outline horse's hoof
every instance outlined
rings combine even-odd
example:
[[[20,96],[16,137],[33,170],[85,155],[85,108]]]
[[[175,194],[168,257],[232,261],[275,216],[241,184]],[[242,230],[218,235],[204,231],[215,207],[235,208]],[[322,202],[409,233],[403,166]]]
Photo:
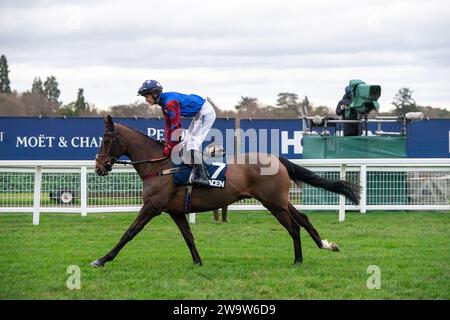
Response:
[[[338,252],[340,251],[338,247],[335,243],[331,243],[331,251]]]
[[[94,261],[89,264],[93,267],[104,267],[104,263],[99,260],[101,259],[98,259]]]
[[[198,266],[202,266],[202,262],[200,261],[196,262],[193,263]]]
[[[336,252],[340,251],[339,250],[339,249],[336,244],[337,243],[331,242],[330,242],[325,239],[326,240],[322,240],[322,248],[325,249]]]
[[[302,260],[297,260],[299,261],[294,261],[293,265],[296,266],[301,266],[302,262]]]

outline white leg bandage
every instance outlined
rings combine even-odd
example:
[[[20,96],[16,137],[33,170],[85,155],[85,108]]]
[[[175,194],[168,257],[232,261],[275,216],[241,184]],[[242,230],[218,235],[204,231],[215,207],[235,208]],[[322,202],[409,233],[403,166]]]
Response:
[[[325,249],[333,251],[339,251],[338,247],[337,246],[334,242],[329,242],[329,241],[325,239],[324,241],[322,238],[322,249]]]

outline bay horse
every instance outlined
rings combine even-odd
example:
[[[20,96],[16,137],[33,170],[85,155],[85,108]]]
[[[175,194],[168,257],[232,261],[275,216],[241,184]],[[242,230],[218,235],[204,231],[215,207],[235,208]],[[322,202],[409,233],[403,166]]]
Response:
[[[289,201],[288,197],[291,179],[297,183],[303,182],[347,197],[355,204],[359,204],[359,195],[357,186],[347,181],[325,179],[316,174],[281,157],[261,153],[257,154],[243,154],[232,157],[227,161],[226,185],[223,189],[213,188],[193,187],[190,212],[200,212],[209,211],[226,206],[244,198],[256,198],[269,210],[292,237],[294,248],[294,264],[302,263],[302,253],[300,235],[300,226],[306,230],[320,249],[339,251],[336,244],[322,239],[305,214],[298,211]],[[163,158],[163,144],[147,136],[141,132],[121,124],[115,124],[109,115],[104,118],[105,130],[96,160],[96,173],[101,176],[107,175],[115,161],[124,154],[131,160],[136,171],[143,181],[143,205],[134,221],[113,249],[105,255],[90,264],[95,267],[100,267],[113,260],[122,248],[138,234],[150,220],[164,212],[168,213],[178,227],[190,251],[195,264],[202,265],[202,261],[198,252],[186,217],[185,204],[186,187],[175,184],[171,175],[159,175],[154,173],[173,167],[170,158]],[[261,170],[268,165],[277,165],[278,171],[273,175],[262,175]],[[257,161],[250,161],[252,156],[256,156]]]

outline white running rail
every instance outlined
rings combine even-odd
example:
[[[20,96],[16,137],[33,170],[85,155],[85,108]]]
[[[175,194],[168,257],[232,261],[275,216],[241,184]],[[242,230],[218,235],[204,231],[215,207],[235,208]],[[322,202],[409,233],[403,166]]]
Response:
[[[306,185],[300,187],[292,183],[289,198],[296,208],[304,210],[333,210],[339,212],[339,221],[345,220],[345,210],[356,210],[362,213],[372,210],[435,210],[450,211],[450,159],[304,159],[291,161],[313,171],[328,179],[337,179],[344,177],[360,185],[361,191],[361,203],[357,206],[351,204],[341,196]],[[94,161],[0,161],[0,212],[12,213],[17,212],[33,212],[33,224],[39,224],[40,212],[78,213],[85,217],[88,213],[103,212],[138,212],[142,204],[141,195],[142,183],[132,167],[115,165],[113,170],[107,177],[99,177],[94,173]],[[246,199],[229,206],[229,210],[263,210],[265,209],[256,199]],[[190,217],[192,222],[196,217]]]

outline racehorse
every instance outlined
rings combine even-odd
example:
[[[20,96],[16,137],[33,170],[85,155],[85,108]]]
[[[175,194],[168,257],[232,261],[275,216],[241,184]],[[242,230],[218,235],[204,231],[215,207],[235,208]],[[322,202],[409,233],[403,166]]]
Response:
[[[288,196],[291,178],[296,183],[303,182],[347,197],[355,204],[359,203],[358,186],[346,181],[325,179],[314,173],[283,158],[267,154],[243,154],[230,157],[227,161],[226,185],[224,189],[199,187],[193,187],[190,212],[209,211],[226,206],[244,198],[256,198],[269,210],[292,237],[294,248],[294,264],[302,263],[302,253],[300,235],[300,226],[306,230],[320,249],[339,251],[336,244],[322,239],[305,214],[298,211],[289,201]],[[163,143],[152,139],[141,132],[121,124],[114,124],[112,119],[109,115],[105,117],[105,131],[96,160],[96,173],[101,176],[107,175],[116,161],[123,155],[127,156],[132,162],[135,169],[143,181],[143,205],[134,221],[113,249],[104,256],[92,262],[92,266],[99,267],[114,259],[122,248],[138,234],[150,220],[164,212],[168,213],[178,227],[190,251],[195,264],[202,265],[202,261],[197,250],[186,216],[185,203],[186,186],[176,185],[170,175],[158,175],[163,170],[172,168],[171,158],[163,158]],[[274,175],[261,174],[263,168],[274,165],[279,167]],[[256,156],[256,161],[251,160]]]

